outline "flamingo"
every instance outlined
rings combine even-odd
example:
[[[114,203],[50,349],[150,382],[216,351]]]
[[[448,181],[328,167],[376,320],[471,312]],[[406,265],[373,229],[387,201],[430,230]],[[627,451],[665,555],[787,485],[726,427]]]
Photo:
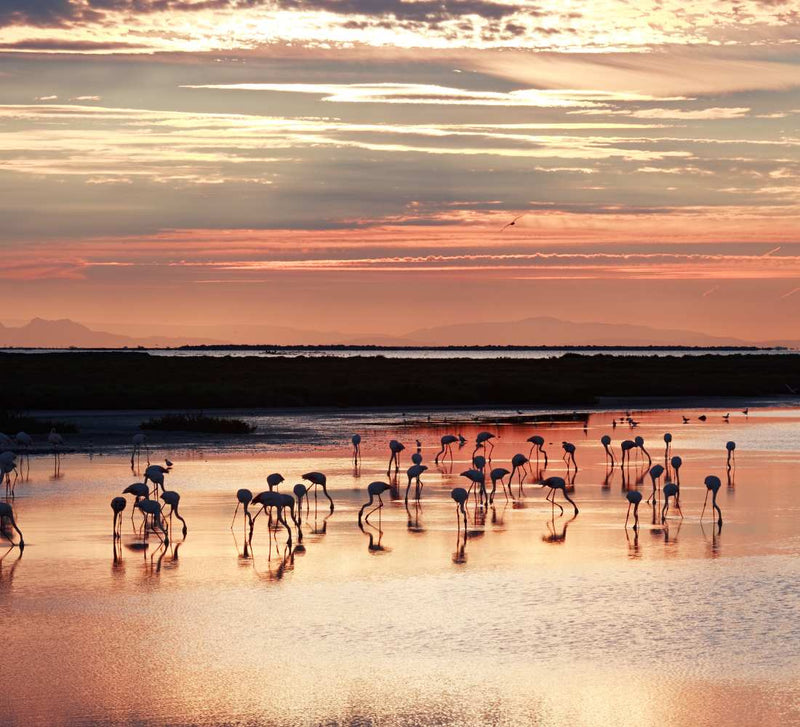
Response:
[[[612,470],[615,465],[615,461],[614,457],[613,452],[610,447],[612,441],[610,435],[603,435],[600,441],[604,448],[606,456],[606,462],[610,458]]]
[[[315,488],[315,501],[316,499],[316,487],[321,487],[325,496],[330,501],[330,512],[334,512],[334,503],[327,490],[327,479],[325,474],[318,472],[309,472],[301,476],[301,479],[306,480],[312,484],[306,489],[309,490],[313,487]]]
[[[669,457],[671,450],[672,434],[668,432],[663,435],[663,437],[665,444],[665,461]]]
[[[178,510],[180,499],[179,493],[175,491],[165,491],[161,494],[161,498],[165,504],[170,506],[170,521],[173,513],[181,521],[183,526],[182,531],[183,537],[186,537],[188,530],[185,519],[181,516]]]
[[[657,481],[665,471],[663,466],[659,464],[655,464],[650,468],[649,473],[652,483],[652,492],[650,496],[647,501],[649,503],[651,499],[655,500],[656,493],[657,489]]]
[[[632,504],[634,508],[634,522],[633,529],[637,530],[639,526],[638,508],[642,498],[642,493],[635,490],[633,490],[626,493],[626,497],[629,503],[627,516],[626,514],[625,528],[627,528],[628,521]]]
[[[284,513],[285,508],[289,508],[292,520],[297,525],[294,509],[295,501],[291,495],[268,490],[260,493],[253,497],[251,504],[261,505],[261,509],[252,517],[250,531],[251,539],[255,522],[258,516],[269,508],[275,508],[278,522],[286,528],[288,536],[287,539],[287,544],[290,549],[292,545],[292,531],[286,520]]]
[[[648,459],[648,467],[652,466],[652,459],[644,445],[644,439],[640,436],[636,436],[634,440],[636,447],[642,451]]]
[[[735,465],[735,455],[736,443],[733,441],[729,441],[726,443],[727,457],[727,465],[730,469],[732,459]]]
[[[670,463],[675,473],[675,483],[677,487],[678,493],[675,501],[679,500],[680,481],[679,470],[682,465],[682,461],[681,457],[676,455],[671,458]]]
[[[5,451],[0,454],[0,482],[5,480],[7,496],[10,493],[13,498],[14,488],[17,478],[16,454],[11,451]],[[14,471],[14,479],[12,484],[10,473]]]
[[[267,476],[266,480],[270,491],[274,491],[280,484],[280,483],[284,482],[284,477],[279,473],[272,473]]]
[[[407,469],[408,483],[405,495],[405,502],[408,503],[408,496],[412,480],[416,478],[415,497],[416,501],[420,499],[422,484],[420,480],[421,475],[429,468],[427,466],[419,464],[415,464]]]
[[[23,431],[19,431],[14,438],[19,450],[21,450],[22,454],[29,457],[30,449],[32,446],[32,439],[30,435]]]
[[[359,511],[358,520],[360,526],[362,522],[362,516],[365,509],[373,504],[375,496],[378,498],[379,504],[367,513],[365,520],[368,520],[369,517],[375,509],[381,509],[383,505],[381,494],[391,489],[391,485],[380,481],[376,481],[369,484],[367,489],[369,497],[369,501],[363,505]]]
[[[144,447],[146,452],[147,462],[148,466],[150,464],[149,455],[149,449],[146,442],[147,438],[145,434],[140,432],[134,435],[132,438],[131,467],[134,468],[134,456],[139,457],[141,452],[142,447]]]
[[[536,460],[538,466],[539,456],[540,452],[544,457],[544,468],[546,469],[548,465],[548,456],[545,450],[543,449],[544,441],[543,437],[538,435],[534,435],[525,440],[532,444],[528,457],[530,458],[535,448],[536,452]]]
[[[710,475],[705,478],[704,482],[707,489],[706,495],[702,512],[701,513],[701,522],[706,508],[709,492],[712,492],[712,509],[717,510],[718,518],[717,524],[721,530],[723,521],[722,518],[721,511],[717,503],[717,495],[721,485],[721,480],[716,476]]]
[[[157,501],[151,499],[147,498],[136,501],[135,506],[145,515],[145,521],[148,515],[152,516],[153,520],[153,530],[165,545],[169,545],[169,538],[167,530],[163,522],[161,508]],[[163,540],[155,528],[160,529],[164,535]]]
[[[12,507],[8,503],[0,502],[0,532],[14,545],[10,537],[6,534],[4,525],[7,520],[19,536],[19,542],[17,545],[22,552],[25,546],[23,535],[16,523]]]
[[[416,465],[420,465],[422,462],[422,456],[420,452],[416,452],[411,455],[412,464]]]
[[[440,455],[444,461],[446,458],[448,452],[452,463],[453,458],[452,449],[452,444],[460,440],[457,436],[450,434],[442,436],[440,441],[441,443],[441,450],[435,455],[435,464],[438,464]]]
[[[471,484],[469,490],[470,492],[476,485],[480,496],[481,502],[483,502],[486,496],[485,479],[485,475],[481,470],[475,469],[470,469],[460,473],[460,475],[470,480]]]
[[[302,503],[304,498],[305,500],[307,493],[307,487],[300,482],[293,487],[293,492],[297,500],[298,508],[297,517],[299,527],[302,521]],[[308,503],[306,499],[307,509],[308,507]]]
[[[683,516],[679,501],[679,487],[674,483],[669,483],[665,483],[662,490],[665,498],[664,504],[662,510],[662,523],[666,523],[666,515],[669,503],[669,499],[671,496],[675,500],[675,504],[683,520]]]
[[[635,441],[631,440],[623,440],[620,445],[622,453],[621,466],[625,466],[626,460],[629,467],[630,465],[630,453],[636,446]]]
[[[575,454],[576,448],[574,444],[569,442],[562,442],[562,447],[565,453],[564,458],[565,463],[567,464],[567,468],[569,469],[570,458],[575,469],[576,472],[578,469],[575,459]]]
[[[565,499],[574,507],[574,513],[576,517],[579,512],[578,508],[574,501],[570,498],[566,490],[566,483],[563,478],[556,476],[551,476],[541,484],[551,489],[546,498],[552,504],[559,507],[563,514],[563,508],[560,504],[555,502],[555,494],[556,490],[560,490],[563,492]]]
[[[143,481],[146,484],[149,480],[154,483],[153,494],[157,494],[158,486],[160,486],[163,493],[164,489],[164,476],[170,472],[170,468],[154,464],[148,466],[145,470]]]
[[[506,492],[506,486],[503,478],[509,474],[509,470],[502,468],[493,468],[490,473],[490,477],[492,484],[492,489],[490,495],[490,503],[493,503],[494,496],[496,491],[496,484],[499,479],[503,488],[503,492],[507,501],[509,496]],[[509,481],[508,491],[513,499],[513,494]]]
[[[395,465],[395,471],[399,471],[399,453],[405,449],[405,446],[400,442],[394,439],[389,441],[389,446],[391,454],[387,471],[387,476],[389,476],[393,462]]]
[[[122,492],[122,494],[132,494],[135,498],[133,507],[131,511],[131,521],[133,524],[134,514],[139,502],[143,499],[148,499],[150,492],[149,486],[144,483],[134,483],[126,487]]]
[[[358,460],[361,455],[360,447],[362,439],[360,434],[355,434],[351,437],[351,441],[353,446],[353,459]]]
[[[113,539],[121,538],[121,517],[122,511],[124,511],[127,505],[127,501],[124,497],[116,496],[111,501],[110,505],[113,512]]]
[[[511,461],[512,469],[509,478],[509,488],[513,481],[515,473],[520,469],[519,480],[519,493],[521,496],[523,475],[525,465],[529,462],[529,458],[523,454],[519,453],[513,456]]]
[[[482,431],[477,434],[476,439],[476,445],[473,453],[473,457],[477,453],[478,449],[483,448],[485,456],[489,459],[491,459],[491,454],[494,448],[494,444],[491,440],[495,438],[496,434],[486,431]],[[487,454],[486,450],[487,445],[491,447],[491,448]]]
[[[463,517],[464,527],[465,534],[467,529],[467,516],[465,506],[465,504],[468,498],[468,491],[464,488],[458,487],[451,490],[451,497],[456,503],[458,525],[460,531],[461,520],[458,516],[459,510]]]
[[[237,503],[230,529],[232,530],[239,507],[242,504],[244,515],[251,524],[252,520],[248,510],[249,505],[253,498],[253,494],[251,490],[245,488],[241,488],[236,492]]]
[[[483,455],[478,455],[473,457],[473,467],[483,472],[486,466],[486,459]]]

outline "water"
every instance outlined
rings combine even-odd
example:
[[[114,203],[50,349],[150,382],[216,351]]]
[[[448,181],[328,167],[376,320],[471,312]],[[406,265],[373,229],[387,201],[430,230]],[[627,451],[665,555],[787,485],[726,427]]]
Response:
[[[167,486],[180,491],[190,533],[164,549],[152,535],[144,551],[125,510],[121,546],[112,547],[110,499],[133,481],[128,453],[116,444],[97,444],[92,453],[66,454],[56,478],[51,455],[32,456],[29,478],[18,484],[14,504],[27,546],[22,555],[10,549],[0,563],[0,595],[5,657],[0,723],[25,725],[131,724],[332,725],[719,725],[791,724],[800,722],[800,565],[800,507],[791,495],[800,458],[800,409],[761,408],[723,422],[720,411],[686,412],[692,423],[669,411],[637,412],[638,428],[611,427],[612,412],[593,412],[586,423],[565,422],[539,427],[485,424],[461,415],[459,423],[402,422],[400,415],[284,413],[271,424],[295,434],[272,441],[173,441],[164,447],[150,434],[153,461],[174,460]],[[471,441],[482,428],[498,432],[492,466],[507,466],[512,453],[528,451],[527,436],[542,434],[551,460],[545,475],[567,475],[559,454],[562,439],[576,443],[578,467],[572,495],[581,509],[576,519],[549,506],[530,476],[516,503],[499,496],[485,518],[471,505],[466,543],[458,536],[456,513],[448,491],[466,482],[457,474],[468,467],[473,445],[454,450],[454,463],[433,464],[441,434],[458,430]],[[641,434],[654,460],[663,462],[663,431],[674,434],[673,453],[682,456],[681,495],[685,519],[670,518],[665,528],[643,503],[640,534],[622,529],[627,505],[618,468],[608,478],[599,437],[608,432],[615,442]],[[308,470],[326,471],[336,508],[332,516],[322,495],[303,521],[303,551],[287,552],[284,530],[271,539],[261,518],[246,556],[241,518],[230,531],[237,487],[262,490],[267,472],[281,471],[289,488]],[[362,532],[356,520],[369,481],[386,478],[387,441],[394,436],[406,442],[397,489]],[[421,506],[403,504],[409,453],[419,437],[427,465]],[[722,531],[699,519],[709,473],[721,476]],[[362,464],[354,471],[348,444],[353,422],[365,423]],[[625,482],[651,493],[644,466],[635,462]],[[736,468],[727,474],[724,444],[736,440]]]
[[[304,357],[312,358],[327,357],[343,358],[358,357],[380,357],[396,359],[449,359],[456,358],[489,359],[503,358],[518,359],[543,359],[556,358],[569,354],[588,356],[604,355],[615,356],[664,356],[741,355],[775,355],[796,354],[797,350],[780,348],[757,349],[753,348],[526,348],[504,348],[500,347],[483,349],[453,347],[439,348],[358,348],[290,347],[286,348],[159,349],[0,349],[0,352],[37,354],[42,353],[59,353],[80,351],[91,352],[146,353],[151,356],[182,357],[255,357],[262,358],[285,357],[291,358]]]

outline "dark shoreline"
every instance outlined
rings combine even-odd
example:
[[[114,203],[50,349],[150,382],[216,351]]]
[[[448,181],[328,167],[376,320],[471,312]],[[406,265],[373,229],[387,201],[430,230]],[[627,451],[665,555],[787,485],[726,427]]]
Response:
[[[379,356],[337,357],[156,357],[143,353],[62,352],[49,354],[0,353],[0,379],[6,384],[0,408],[12,410],[160,409],[417,406],[593,406],[602,398],[661,397],[791,397],[791,389],[800,389],[800,354],[771,355],[767,354],[620,357],[609,355],[582,356],[574,353],[551,359],[392,359]]]

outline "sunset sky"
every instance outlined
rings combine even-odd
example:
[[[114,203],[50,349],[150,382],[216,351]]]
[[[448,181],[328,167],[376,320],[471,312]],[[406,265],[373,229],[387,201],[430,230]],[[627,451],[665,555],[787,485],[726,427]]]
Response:
[[[114,331],[145,330],[166,334],[198,329],[227,339],[237,325],[262,323],[317,330],[400,334],[421,327],[548,315],[578,321],[633,322],[758,340],[800,337],[800,49],[800,9],[794,1],[649,0],[408,2],[401,0],[0,0],[0,304],[4,323],[66,317]]]

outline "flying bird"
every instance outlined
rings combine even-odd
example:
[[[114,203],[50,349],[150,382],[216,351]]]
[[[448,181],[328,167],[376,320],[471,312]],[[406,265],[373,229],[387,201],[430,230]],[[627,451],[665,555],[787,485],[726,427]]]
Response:
[[[508,227],[515,226],[516,222],[527,214],[528,213],[523,213],[514,218],[513,220],[505,225],[501,228],[501,232],[508,228]]]

